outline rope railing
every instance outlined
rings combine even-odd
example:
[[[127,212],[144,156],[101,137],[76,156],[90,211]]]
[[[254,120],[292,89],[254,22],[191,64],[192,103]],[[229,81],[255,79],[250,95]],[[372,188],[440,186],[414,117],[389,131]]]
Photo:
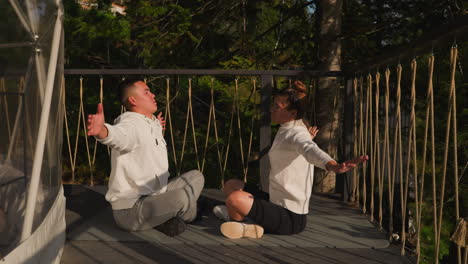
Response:
[[[458,165],[457,118],[456,94],[458,49],[453,46],[450,51],[450,69],[445,70],[450,74],[448,94],[439,97],[446,98],[447,107],[444,139],[442,143],[442,133],[436,134],[434,110],[434,55],[429,56],[427,63],[428,72],[425,85],[419,84],[424,77],[418,77],[418,64],[416,59],[411,60],[408,71],[404,70],[403,65],[399,63],[393,71],[389,66],[385,70],[383,85],[384,92],[381,96],[381,76],[379,70],[367,74],[365,83],[363,77],[355,76],[352,81],[354,100],[354,155],[370,154],[369,166],[363,166],[353,171],[354,182],[352,197],[358,202],[363,213],[369,213],[371,221],[375,222],[381,228],[387,228],[390,240],[401,242],[401,254],[405,255],[410,248],[416,256],[418,263],[432,258],[435,263],[439,263],[441,256],[442,234],[447,237],[447,225],[454,228],[448,232],[454,232],[456,225],[466,224],[460,214],[460,202]],[[457,264],[467,263],[467,250],[465,244],[455,244]],[[422,228],[430,228],[434,231],[432,243],[422,239]],[[447,207],[447,192],[450,192],[453,215],[449,215],[445,211]],[[426,85],[425,101],[418,100],[416,92]],[[453,183],[447,188],[449,173],[453,173]],[[428,247],[433,247],[433,256],[427,256]],[[427,190],[427,182],[431,183],[432,190]],[[454,153],[449,160],[450,147]],[[427,181],[425,177],[431,177],[432,181]],[[428,223],[433,218],[432,226]],[[423,257],[422,248],[426,253]],[[439,95],[444,91],[438,90]],[[428,154],[431,150],[430,161]],[[452,241],[457,242],[452,236]]]
[[[204,173],[215,174],[219,181],[218,185],[222,186],[229,171],[229,177],[237,177],[247,182],[251,164],[250,160],[253,152],[259,152],[258,147],[254,142],[258,140],[259,106],[258,85],[255,77],[233,78],[232,82],[227,84],[223,81],[230,95],[222,102],[216,102],[222,91],[215,89],[215,78],[211,79],[207,92],[199,87],[194,87],[194,79],[187,76],[185,85],[180,85],[180,78],[164,78],[162,85],[157,81],[163,78],[144,78],[151,86],[157,86],[156,94],[159,108],[166,120],[166,132],[170,141],[168,146],[170,161],[173,165],[174,175],[179,175],[183,170],[192,169],[198,169]],[[95,112],[94,105],[88,100],[103,103],[106,115],[106,122],[111,123],[119,112],[113,113],[115,102],[111,101],[114,97],[103,91],[106,85],[116,85],[116,78],[109,77],[109,81],[99,75],[98,84],[95,77],[84,78],[82,75],[79,79],[71,77],[63,80],[63,89],[65,117],[65,139],[71,182],[79,182],[77,175],[81,167],[89,167],[85,182],[91,185],[95,184],[95,174],[98,167],[104,167],[100,162],[108,163],[110,154],[106,147],[97,143],[96,139],[91,139],[86,136],[86,115]],[[194,112],[194,90],[206,94],[196,99],[204,102]],[[72,95],[65,101],[65,90],[74,89],[79,89],[79,99]],[[77,109],[73,109],[70,100],[74,100],[73,105],[77,105]],[[249,114],[243,113],[249,108]],[[98,86],[98,93],[94,87]],[[83,183],[83,176],[79,179]],[[221,81],[216,81],[218,86]],[[232,175],[234,170],[237,175]],[[95,141],[90,144],[89,140]],[[102,158],[103,153],[106,157]]]
[[[204,169],[208,147],[210,133],[211,127],[211,122],[213,122],[213,127],[215,138],[216,151],[218,164],[220,170],[220,174],[223,175],[222,165],[221,161],[222,159],[221,152],[219,146],[219,139],[217,126],[215,109],[214,98],[214,81],[212,78],[210,81],[210,107],[208,121],[207,129],[207,133],[205,141],[205,145],[202,166],[202,172],[204,172]],[[223,176],[221,179],[223,183]]]
[[[215,174],[221,187],[227,178],[237,177],[247,182],[252,176],[261,181],[256,174],[262,174],[262,167],[251,170],[252,164],[259,165],[255,161],[264,159],[264,150],[259,149],[258,142],[262,132],[259,128],[265,126],[264,113],[260,113],[260,104],[270,103],[264,100],[263,78],[270,75],[274,80],[272,86],[284,85],[285,78],[292,85],[292,80],[302,76],[307,76],[309,81],[302,81],[312,87],[313,77],[320,75],[336,75],[336,73],[322,72],[311,72],[289,71],[209,71],[214,74],[210,82],[202,87],[197,86],[199,80],[207,77],[201,74],[205,70],[188,70],[193,75],[167,75],[163,73],[175,73],[157,70],[149,72],[157,75],[148,75],[143,79],[151,86],[158,87],[156,92],[159,108],[166,120],[168,137],[168,147],[171,167],[175,176],[188,169],[199,169],[204,173]],[[66,88],[79,90],[79,99],[75,93],[67,91],[67,103],[63,105],[67,117],[65,121],[67,154],[69,160],[65,162],[65,175],[71,174],[70,182],[79,182],[94,185],[98,176],[98,183],[104,183],[101,178],[106,178],[110,169],[108,163],[109,149],[86,137],[85,115],[94,112],[95,103],[103,102],[108,124],[119,114],[115,108],[114,92],[110,93],[104,89],[113,89],[122,78],[113,69],[109,72],[93,71],[85,71],[83,76],[77,76],[76,70],[67,70]],[[262,78],[261,89],[254,74],[260,74]],[[231,74],[232,81],[226,82],[226,74]],[[225,95],[224,101],[218,101],[221,94]],[[224,88],[215,88],[215,82],[217,87],[222,83]],[[219,80],[214,77],[218,75],[224,75]],[[308,97],[312,98],[313,92],[309,91]],[[184,74],[187,70],[181,71],[174,72]],[[132,70],[129,75],[138,73]],[[193,109],[196,102],[197,112]],[[119,107],[121,113],[125,110]],[[100,87],[98,93],[96,87]]]
[[[379,70],[353,79],[351,84],[354,104],[353,155],[370,154],[370,161],[354,171],[352,177],[351,199],[359,203],[363,212],[370,214],[371,221],[388,231],[390,240],[399,241],[402,245],[401,254],[405,254],[408,248],[412,249],[419,262],[424,260],[420,251],[428,247],[427,241],[422,241],[422,227],[429,227],[427,217],[432,218],[434,261],[439,262],[442,235],[447,236],[442,230],[444,221],[451,221],[452,226],[460,218],[459,203],[456,103],[456,83],[457,48],[451,49],[449,89],[447,119],[443,154],[438,150],[440,134],[436,134],[434,110],[434,56],[429,56],[427,64],[428,71],[424,86],[420,84],[422,77],[418,76],[418,61],[414,59],[410,62],[408,72],[400,62],[395,68],[386,67],[382,77]],[[229,100],[221,102],[217,100],[222,89],[215,89],[215,79],[211,78],[204,90],[194,86],[194,79],[186,77],[186,85],[179,80],[158,77],[163,83],[157,93],[159,103],[166,103],[159,108],[164,112],[170,137],[170,155],[177,174],[184,170],[187,162],[203,172],[219,175],[218,182],[221,187],[228,174],[237,171],[238,177],[248,182],[251,153],[258,151],[255,141],[258,137],[257,131],[260,118],[258,91],[255,77],[232,78],[223,90],[230,93]],[[68,133],[67,140],[70,157],[71,170],[76,170],[77,164],[76,156],[80,126],[84,121],[84,105],[81,101],[77,119],[77,131],[75,135],[75,147],[71,147]],[[454,183],[450,190],[455,208],[453,217],[449,218],[445,211],[447,174],[453,172]],[[94,145],[92,159],[86,138],[89,168],[94,171],[98,145]],[[457,246],[458,264],[466,263],[466,251]],[[108,104],[103,98],[104,81],[102,76],[99,80],[100,94],[99,101]],[[85,99],[81,93],[84,79],[80,79],[80,101]],[[255,111],[248,116],[244,114],[251,105]],[[453,159],[448,159],[449,147],[453,147]],[[198,109],[205,107],[202,111],[194,112],[194,103],[199,104]],[[195,97],[194,90],[205,95]],[[426,101],[417,100],[425,93]],[[106,114],[107,122],[111,122],[110,116]],[[436,158],[443,157],[439,164]],[[424,185],[430,184],[433,190]],[[296,73],[291,76],[301,76]]]

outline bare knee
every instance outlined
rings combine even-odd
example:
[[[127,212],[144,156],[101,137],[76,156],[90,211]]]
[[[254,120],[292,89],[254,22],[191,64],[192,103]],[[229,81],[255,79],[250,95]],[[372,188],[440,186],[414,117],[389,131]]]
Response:
[[[228,209],[229,214],[231,218],[238,221],[243,220],[244,217],[249,213],[253,203],[253,196],[249,193],[242,191],[234,191],[227,197],[226,201],[226,205]]]
[[[242,191],[234,191],[227,197],[226,201],[226,205],[230,207],[235,208],[243,203],[245,199],[244,196],[244,192]]]

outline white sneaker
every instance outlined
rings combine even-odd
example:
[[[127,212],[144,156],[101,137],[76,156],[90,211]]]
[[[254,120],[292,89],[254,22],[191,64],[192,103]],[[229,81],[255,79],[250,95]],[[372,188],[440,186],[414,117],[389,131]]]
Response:
[[[218,205],[213,208],[213,214],[218,218],[225,221],[230,221],[230,219],[228,211],[226,206],[224,205]]]
[[[264,233],[264,229],[260,226],[255,224],[249,224],[238,222],[226,222],[221,225],[220,230],[223,235],[227,237],[232,239],[236,239],[244,237],[251,238],[255,238],[257,239],[262,237]]]

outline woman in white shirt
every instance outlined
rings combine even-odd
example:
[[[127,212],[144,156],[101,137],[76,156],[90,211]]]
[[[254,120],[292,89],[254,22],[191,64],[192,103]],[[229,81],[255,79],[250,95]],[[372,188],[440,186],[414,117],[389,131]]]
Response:
[[[368,156],[362,156],[339,164],[318,147],[312,139],[308,129],[302,120],[302,106],[299,100],[301,93],[293,89],[283,89],[274,97],[274,103],[271,108],[271,121],[281,126],[276,135],[268,155],[270,160],[269,186],[269,196],[261,198],[244,189],[244,183],[239,180],[230,180],[226,182],[224,190],[227,196],[226,205],[230,220],[243,221],[246,216],[256,224],[247,224],[239,222],[226,222],[221,225],[221,231],[226,237],[233,238],[247,237],[260,238],[264,232],[285,235],[295,234],[303,231],[305,227],[313,181],[314,166],[333,171],[337,174],[343,173],[355,167],[360,163],[367,160]]]

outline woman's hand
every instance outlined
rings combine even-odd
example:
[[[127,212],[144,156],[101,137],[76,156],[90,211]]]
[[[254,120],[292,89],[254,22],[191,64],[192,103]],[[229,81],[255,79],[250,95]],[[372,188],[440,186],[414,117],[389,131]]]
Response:
[[[162,112],[160,112],[157,117],[157,118],[159,121],[161,125],[163,130],[167,129],[166,128],[166,122],[163,116],[162,117]]]
[[[319,131],[318,127],[316,126],[310,126],[308,130],[310,134],[312,139],[314,139]]]
[[[326,165],[326,169],[330,171],[332,171],[338,174],[344,173],[352,169],[357,167],[359,164],[364,162],[368,160],[370,158],[366,155],[358,157],[357,157],[353,159],[346,161],[342,163],[338,163],[334,160],[329,161]]]

